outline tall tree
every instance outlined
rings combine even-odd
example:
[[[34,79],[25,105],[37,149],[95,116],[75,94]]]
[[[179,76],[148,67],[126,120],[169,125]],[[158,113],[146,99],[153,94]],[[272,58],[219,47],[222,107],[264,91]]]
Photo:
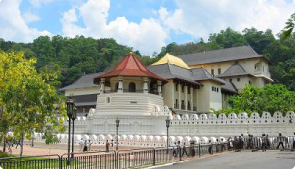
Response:
[[[208,41],[211,42],[216,43],[222,47],[223,48],[227,48],[239,46],[246,45],[247,43],[245,37],[240,33],[230,28],[228,28],[225,30],[220,31],[220,33],[216,34],[217,33],[211,34],[210,35]]]
[[[47,133],[44,138],[49,142],[50,142],[54,133],[63,131],[62,120],[57,120],[57,116],[65,117],[66,115],[64,102],[61,96],[58,95],[56,89],[50,83],[56,79],[56,74],[45,69],[41,72],[38,73],[34,65],[36,63],[36,59],[25,59],[23,53],[10,53],[0,52],[0,106],[2,110],[1,117],[1,122],[6,122],[5,126],[2,125],[1,135],[4,136],[7,134],[8,130],[12,131],[15,138],[20,140],[23,142],[24,138],[31,138],[34,132],[38,132]],[[20,155],[22,155],[23,149],[23,144],[21,144],[21,151]]]
[[[281,34],[281,40],[284,40],[290,37],[294,29],[295,25],[295,13],[291,15],[291,17],[287,20],[286,25],[284,29]]]

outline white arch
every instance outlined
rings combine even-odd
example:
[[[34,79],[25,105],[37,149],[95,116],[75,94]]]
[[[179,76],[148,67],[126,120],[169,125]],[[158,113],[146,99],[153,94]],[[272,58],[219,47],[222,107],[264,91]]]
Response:
[[[89,140],[90,137],[88,135],[84,135],[83,138],[85,140]]]
[[[195,141],[195,143],[200,143],[200,138],[196,136],[195,136],[191,139]]]
[[[209,141],[208,137],[201,137],[201,143],[208,143]]]
[[[97,140],[98,138],[96,135],[92,134],[90,138],[92,140]]]

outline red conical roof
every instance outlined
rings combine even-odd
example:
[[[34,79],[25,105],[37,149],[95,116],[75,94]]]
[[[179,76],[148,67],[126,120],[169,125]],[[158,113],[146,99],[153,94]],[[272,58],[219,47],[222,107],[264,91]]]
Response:
[[[95,78],[95,79],[106,78],[117,76],[129,76],[144,77],[148,77],[160,80],[162,80],[166,81],[167,80],[149,71],[138,59],[133,53],[129,53],[128,56],[124,57],[122,61],[112,70],[104,73]]]

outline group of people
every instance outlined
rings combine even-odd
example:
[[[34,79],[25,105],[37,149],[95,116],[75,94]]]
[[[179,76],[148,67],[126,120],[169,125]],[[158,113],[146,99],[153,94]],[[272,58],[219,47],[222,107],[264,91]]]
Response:
[[[79,144],[80,144],[80,151],[86,152],[87,151],[91,151],[91,145],[94,143],[89,140],[87,142],[86,138],[84,141],[82,138]]]
[[[115,149],[114,144],[114,139],[113,141],[112,139],[110,144],[108,140],[106,140],[106,152],[109,152],[110,150],[110,146],[113,151]]]
[[[272,145],[274,146],[276,143],[276,147],[272,147],[278,149],[279,149],[282,151],[286,150],[285,149],[285,145],[289,142],[290,144],[290,140],[286,137],[279,133],[279,135],[275,138],[271,140],[267,134],[261,134],[263,135],[259,137],[255,137],[252,135],[247,136],[249,137],[243,137],[243,135],[237,137],[236,135],[233,139],[231,136],[228,140],[228,146],[229,150],[241,151],[241,150],[245,149],[249,149],[253,151],[257,151],[261,149],[263,152],[271,148],[271,144]],[[291,151],[294,151],[295,149],[295,132],[293,138],[292,136],[291,145]]]
[[[16,141],[8,140],[10,139],[5,139],[5,143],[4,141],[5,147],[7,147],[9,153],[11,154],[12,152],[12,147],[16,146],[15,147],[15,149],[19,148],[17,147],[21,145],[21,141],[20,140]]]

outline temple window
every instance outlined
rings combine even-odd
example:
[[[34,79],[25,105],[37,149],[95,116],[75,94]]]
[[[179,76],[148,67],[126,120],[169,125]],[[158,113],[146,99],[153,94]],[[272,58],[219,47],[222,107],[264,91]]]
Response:
[[[136,92],[136,84],[134,82],[131,82],[129,83],[128,92]]]

